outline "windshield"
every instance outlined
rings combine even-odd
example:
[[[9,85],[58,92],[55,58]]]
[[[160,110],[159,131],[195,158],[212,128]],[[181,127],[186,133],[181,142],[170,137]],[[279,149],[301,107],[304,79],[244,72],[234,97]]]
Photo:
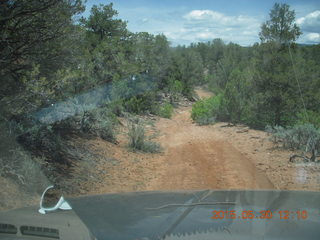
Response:
[[[67,198],[113,193],[152,191],[211,190],[227,191],[282,190],[320,193],[320,6],[318,1],[228,1],[102,1],[60,0],[28,1],[4,0],[0,5],[0,211],[38,205],[43,191],[52,184]]]

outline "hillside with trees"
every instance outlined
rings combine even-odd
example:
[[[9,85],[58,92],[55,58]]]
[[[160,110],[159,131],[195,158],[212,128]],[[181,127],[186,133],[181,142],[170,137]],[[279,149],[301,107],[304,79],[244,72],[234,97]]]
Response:
[[[306,153],[311,152],[311,157],[300,156],[306,160],[316,161],[320,145],[320,136],[319,132],[320,122],[320,96],[319,45],[302,46],[295,43],[301,34],[299,27],[295,23],[295,12],[286,4],[275,4],[270,13],[270,19],[262,24],[260,35],[261,43],[250,47],[242,47],[231,43],[225,46],[222,41],[216,40],[210,43],[201,43],[190,46],[202,54],[208,73],[206,77],[206,82],[217,96],[196,104],[193,109],[193,119],[201,124],[217,121],[227,121],[235,124],[242,123],[257,129],[266,129],[277,136],[284,146],[293,149],[304,149]],[[218,52],[213,49],[220,49]]]

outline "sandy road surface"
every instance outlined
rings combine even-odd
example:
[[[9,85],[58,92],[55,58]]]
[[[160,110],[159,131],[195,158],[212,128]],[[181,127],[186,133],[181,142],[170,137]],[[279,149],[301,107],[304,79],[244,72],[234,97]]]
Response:
[[[255,166],[246,156],[241,153],[215,131],[210,131],[210,127],[198,126],[192,122],[190,117],[191,107],[185,107],[179,109],[174,117],[170,120],[166,119],[162,119],[157,123],[157,127],[163,134],[159,140],[166,150],[164,158],[164,164],[158,171],[158,176],[150,186],[152,189],[168,189],[172,190],[179,189],[203,189],[207,188],[216,189],[269,189],[274,187],[266,176],[259,170]]]

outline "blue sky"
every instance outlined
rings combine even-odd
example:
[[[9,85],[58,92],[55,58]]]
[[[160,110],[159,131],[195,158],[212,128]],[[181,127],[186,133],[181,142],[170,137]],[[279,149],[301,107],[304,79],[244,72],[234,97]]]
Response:
[[[289,4],[296,13],[296,22],[300,27],[303,33],[297,42],[309,44],[320,43],[320,0],[291,0],[283,1],[253,0],[156,0],[118,0],[112,1],[100,0],[88,0],[86,4],[86,13],[83,15],[88,16],[90,9],[93,4],[108,4],[113,1],[114,8],[119,12],[118,18],[128,21],[128,29],[133,32],[148,32],[154,34],[164,33],[173,46],[180,44],[184,44],[188,45],[192,42],[204,42],[209,41],[215,38],[220,38],[227,42],[232,42],[237,43],[243,46],[249,46],[259,41],[258,34],[262,23],[268,19],[270,10],[274,4],[276,2]]]

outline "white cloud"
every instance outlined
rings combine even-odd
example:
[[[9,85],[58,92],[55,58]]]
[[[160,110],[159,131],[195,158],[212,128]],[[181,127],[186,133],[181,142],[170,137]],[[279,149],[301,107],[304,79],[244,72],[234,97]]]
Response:
[[[223,19],[224,17],[224,15],[220,13],[214,11],[208,10],[193,10],[184,16],[186,19],[191,20],[200,20],[217,19]]]
[[[303,33],[302,37],[301,35],[297,42],[303,44],[319,44],[320,42],[320,34],[318,33]]]
[[[120,17],[128,21],[128,29],[134,32],[149,32],[153,34],[157,34],[161,33],[165,34],[174,47],[179,44],[188,44],[199,41],[203,42],[210,41],[216,38],[220,38],[226,42],[233,42],[245,46],[251,45],[256,42],[260,42],[259,33],[261,29],[261,25],[268,18],[267,14],[263,16],[250,16],[241,14],[227,15],[227,14],[209,9],[200,10],[192,9],[186,12],[186,9],[175,9],[174,12],[171,8],[163,9],[157,9],[141,7],[131,9],[124,9],[120,10]],[[319,43],[320,23],[320,11],[310,8],[302,9],[300,6],[297,22],[304,34],[298,40],[299,43]]]
[[[309,40],[315,42],[320,42],[320,34],[318,33],[311,33],[307,34],[308,41]]]
[[[298,18],[296,22],[300,27],[301,27],[302,31],[320,33],[320,11],[318,10],[313,12],[312,12],[303,17]]]
[[[299,43],[314,44],[320,43],[320,11],[316,10],[301,17],[296,20],[296,22],[299,26],[300,27],[302,32],[303,32],[302,36],[300,37],[298,41]]]
[[[222,13],[216,11],[210,10],[192,10],[183,16],[183,29],[175,34],[176,39],[184,39],[185,42],[208,41],[212,40],[215,38],[220,38],[227,42],[232,42],[237,43],[243,45],[249,45],[255,42],[259,41],[258,34],[260,30],[260,26],[262,19],[261,17],[256,17],[240,15],[236,16],[228,16]]]
[[[256,20],[256,19],[252,17],[240,15],[238,16],[227,16],[222,13],[210,10],[193,10],[184,16],[184,18],[190,21],[196,22],[197,21],[203,23],[212,23],[221,25],[226,27],[227,26],[235,27],[236,26],[242,26],[245,24],[251,24],[257,21]]]

